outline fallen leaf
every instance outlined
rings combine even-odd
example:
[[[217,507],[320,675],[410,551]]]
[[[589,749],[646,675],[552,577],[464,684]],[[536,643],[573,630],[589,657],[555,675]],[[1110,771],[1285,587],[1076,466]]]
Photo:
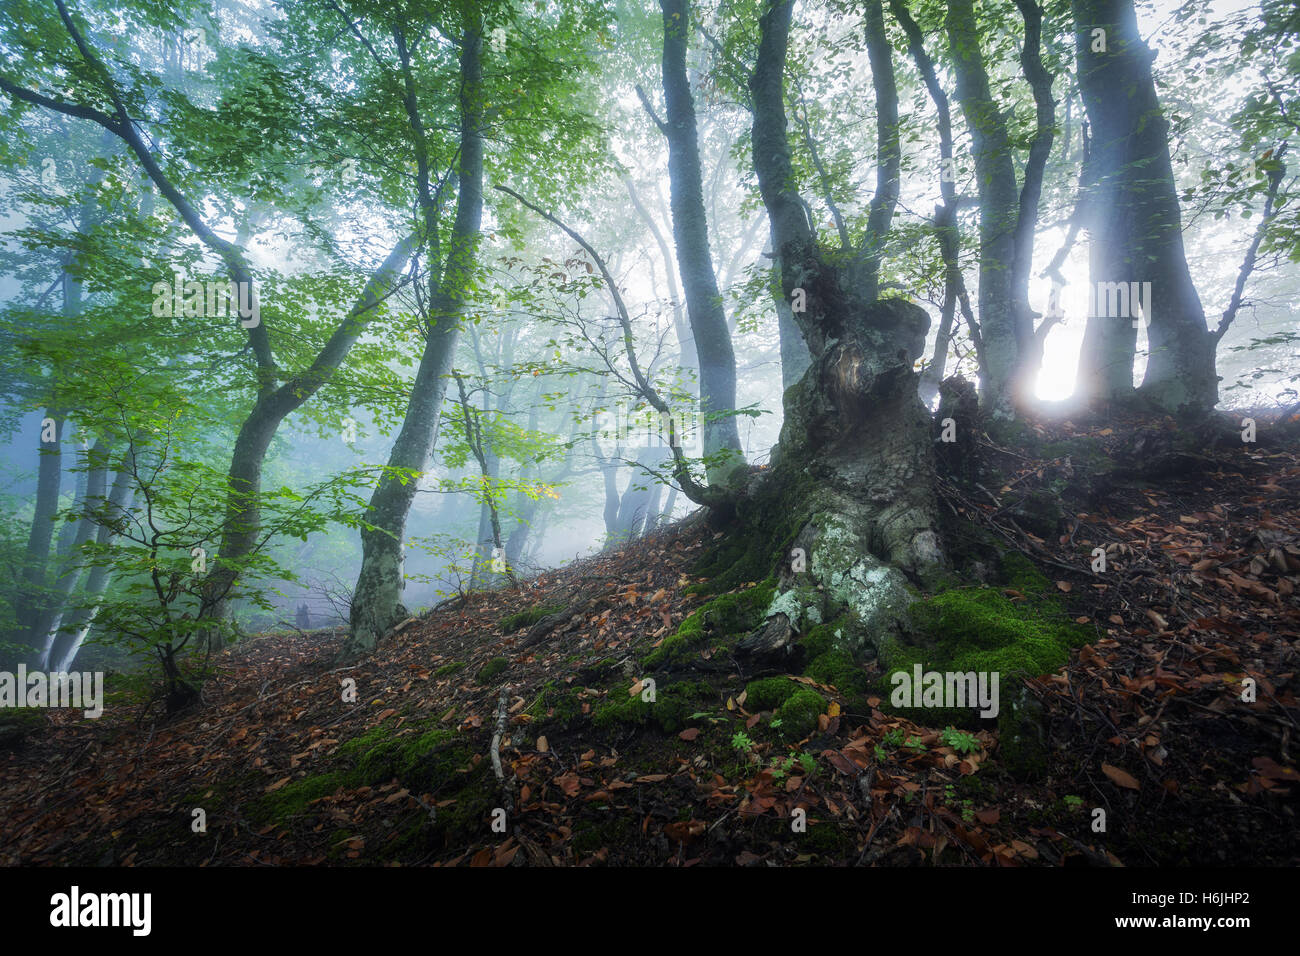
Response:
[[[1134,790],[1140,790],[1140,783],[1129,773],[1119,768],[1103,762],[1101,767],[1106,776],[1119,786]]]

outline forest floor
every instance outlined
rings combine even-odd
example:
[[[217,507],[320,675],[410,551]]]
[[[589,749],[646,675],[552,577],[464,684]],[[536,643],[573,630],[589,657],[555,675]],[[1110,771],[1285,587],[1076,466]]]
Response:
[[[985,446],[1002,484],[944,485],[950,514],[991,528],[1047,575],[1049,596],[1092,635],[1058,672],[1028,682],[1040,706],[1041,760],[1012,767],[1004,758],[1006,725],[987,719],[961,733],[890,713],[885,693],[850,694],[796,673],[790,679],[819,693],[825,705],[801,734],[746,688],[756,676],[730,653],[736,636],[705,628],[685,669],[658,671],[651,704],[644,659],[711,598],[695,569],[722,533],[697,518],[507,590],[477,594],[409,621],[368,660],[349,667],[334,662],[343,634],[281,632],[248,639],[218,655],[199,710],[167,720],[138,690],[121,690],[98,721],[51,710],[46,729],[0,760],[0,864],[179,865],[418,864],[455,865],[1179,865],[1300,863],[1297,666],[1300,631],[1300,452],[1277,442],[1170,453],[1161,443],[1172,422],[1040,422],[1021,448]],[[1103,460],[1148,462],[1081,492],[1079,457],[1043,454],[1054,442],[1082,440]],[[1030,488],[1057,500],[1056,534],[1034,533],[1010,505]],[[1109,548],[1107,573],[1093,573],[1089,556],[1097,545]],[[493,767],[493,741],[500,725],[501,779]],[[1255,681],[1255,701],[1242,701],[1247,676]]]

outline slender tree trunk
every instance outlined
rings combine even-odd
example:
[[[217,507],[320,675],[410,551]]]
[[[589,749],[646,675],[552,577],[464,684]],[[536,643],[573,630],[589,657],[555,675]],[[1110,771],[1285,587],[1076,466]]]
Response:
[[[436,440],[440,412],[452,364],[467,287],[474,268],[483,208],[483,140],[479,101],[482,70],[480,59],[481,38],[475,26],[464,32],[461,49],[461,141],[456,216],[445,265],[440,276],[430,278],[431,323],[405,417],[389,457],[388,467],[371,498],[362,535],[363,557],[351,609],[350,636],[343,649],[344,658],[368,653],[389,630],[409,615],[401,599],[404,588],[403,555],[406,522],[418,483],[418,475],[426,468]],[[418,146],[423,211],[430,235],[434,232],[437,212],[428,195],[427,159],[419,110],[408,68],[407,73],[407,108]]]
[[[675,257],[657,222],[643,202],[630,177],[624,174],[623,181],[634,208],[647,226],[657,246],[664,263],[666,278],[672,303],[673,322],[679,345],[679,367],[698,372],[698,359],[690,325],[684,312],[684,303],[678,280]]]
[[[1005,119],[993,100],[979,42],[979,34],[972,0],[949,0],[946,25],[958,99],[971,134],[980,205],[980,233],[979,320],[986,368],[981,390],[981,402],[996,417],[1011,417],[1014,413],[1015,383],[1019,360],[1018,333],[1024,319],[1018,311],[1014,273],[1019,202],[1014,165]]]
[[[1168,145],[1170,126],[1160,107],[1151,68],[1154,55],[1141,38],[1132,0],[1072,0],[1079,86],[1092,130],[1092,149],[1096,180],[1094,241],[1102,248],[1104,276],[1093,275],[1095,281],[1125,284],[1131,293],[1150,283],[1147,324],[1150,352],[1140,394],[1158,407],[1171,412],[1184,408],[1204,412],[1219,401],[1214,342],[1187,264],[1182,237],[1181,216]],[[1130,295],[1129,315],[1106,316],[1104,321],[1130,325],[1137,314]],[[1109,306],[1094,283],[1092,299]],[[1094,335],[1093,347],[1110,336]],[[1099,365],[1108,364],[1103,351]]]
[[[960,236],[951,125],[951,112],[949,100],[925,47],[923,34],[902,0],[890,0],[891,10],[907,35],[909,51],[936,108],[940,153],[939,179],[942,201],[935,209],[934,228],[945,273],[945,295],[941,313],[941,320],[931,360],[922,374],[919,395],[927,408],[933,404],[944,376],[957,306],[961,306],[971,338],[976,344],[981,376],[986,378],[982,345],[969,300],[960,263]]]
[[[870,205],[866,232],[851,272],[851,280],[857,286],[864,301],[873,301],[878,297],[880,272],[885,242],[899,198],[901,162],[901,145],[899,139],[898,95],[892,57],[892,47],[886,34],[881,0],[866,0],[864,7],[864,29],[875,97],[877,140],[876,186]]]
[[[695,111],[686,64],[690,6],[687,0],[661,0],[664,26],[663,66],[666,118],[661,127],[668,140],[671,208],[678,263],[699,363],[703,445],[709,484],[725,487],[736,480],[745,467],[734,410],[736,405],[736,371],[735,356],[714,270],[705,211]]]
[[[62,473],[61,447],[64,415],[60,409],[47,408],[39,426],[36,494],[21,576],[21,584],[15,610],[18,638],[28,647],[38,650],[34,642],[36,624],[48,598],[47,592],[51,551],[59,502]]]
[[[98,607],[109,584],[111,571],[106,561],[91,566],[85,582],[76,598],[77,606],[64,614],[51,631],[52,639],[41,665],[45,670],[66,671],[70,669],[77,653],[91,629]],[[125,462],[116,474],[106,502],[104,514],[96,529],[96,543],[101,550],[110,544],[114,536],[112,525],[115,518],[128,506],[133,494],[133,473]]]
[[[1015,0],[1024,21],[1024,41],[1020,58],[1023,74],[1031,86],[1036,108],[1036,129],[1026,157],[1016,225],[1012,288],[1016,309],[1016,335],[1018,354],[1018,365],[1013,397],[1022,407],[1032,403],[1041,367],[1048,324],[1038,335],[1033,322],[1038,315],[1029,304],[1029,289],[1042,186],[1047,162],[1051,154],[1055,131],[1055,102],[1052,92],[1054,78],[1042,64],[1041,49],[1043,12],[1035,0]],[[1045,321],[1053,324],[1057,320],[1049,318]]]
[[[104,509],[109,466],[107,445],[102,438],[87,452],[85,466],[86,485],[75,506],[83,513],[78,521],[66,523],[65,527],[73,530],[65,547],[61,549],[59,571],[36,622],[33,632],[33,645],[40,647],[40,662],[46,661],[61,618],[81,576],[81,547],[89,541],[97,526],[96,515]]]

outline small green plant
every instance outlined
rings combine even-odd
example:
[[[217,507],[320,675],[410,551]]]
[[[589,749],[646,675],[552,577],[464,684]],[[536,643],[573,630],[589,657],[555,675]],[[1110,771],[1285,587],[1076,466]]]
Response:
[[[905,743],[904,746],[918,753],[922,753],[926,751],[926,746],[919,737],[909,738]]]
[[[886,747],[897,747],[903,744],[904,740],[904,731],[900,728],[894,728],[887,732],[883,737],[881,743]]]
[[[877,761],[882,763],[887,761],[889,757],[889,752],[883,745],[877,744],[874,748],[874,753]]]
[[[751,738],[745,732],[736,732],[731,739],[731,744],[734,748],[743,752],[748,752],[753,745]]]
[[[771,761],[772,769],[772,774],[774,781],[778,783],[782,782],[792,769],[795,763],[795,758],[792,756],[788,756],[783,759],[779,756],[774,756]]]
[[[1071,810],[1079,809],[1083,804],[1083,798],[1075,795],[1067,795],[1062,798],[1064,804]]]
[[[967,732],[959,731],[949,726],[942,732],[941,737],[943,744],[950,747],[958,754],[968,754],[977,752],[980,748],[979,744],[973,735]]]
[[[777,717],[773,717],[770,721],[771,728],[776,729],[780,729],[783,723],[781,719]]]
[[[806,776],[810,776],[815,772],[817,765],[815,757],[808,753],[802,753],[799,757],[799,761],[803,769]]]

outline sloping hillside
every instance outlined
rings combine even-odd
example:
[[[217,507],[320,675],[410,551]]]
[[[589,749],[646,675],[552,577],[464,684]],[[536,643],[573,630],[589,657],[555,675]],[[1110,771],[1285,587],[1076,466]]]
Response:
[[[167,722],[139,696],[121,693],[98,722],[58,712],[0,761],[1,863],[265,865],[327,864],[550,865],[836,864],[1112,865],[1300,862],[1296,825],[1297,640],[1300,636],[1300,458],[1292,449],[1249,445],[1188,449],[1173,446],[1168,422],[1065,423],[1028,428],[1015,449],[985,443],[983,473],[947,479],[944,496],[959,539],[963,578],[914,607],[920,647],[939,660],[1006,634],[1006,647],[1039,662],[1059,651],[1068,664],[1027,684],[1003,675],[999,717],[892,707],[881,660],[855,661],[836,648],[832,623],[808,628],[785,663],[764,665],[735,653],[736,643],[760,623],[771,599],[770,583],[749,580],[718,594],[728,537],[698,518],[507,591],[471,595],[406,623],[382,643],[375,658],[347,667],[333,663],[343,635],[329,632],[259,634],[224,653],[196,711]],[[1107,550],[1107,570],[1093,572],[1094,548]],[[1244,678],[1254,678],[1255,701],[1243,701]]]

